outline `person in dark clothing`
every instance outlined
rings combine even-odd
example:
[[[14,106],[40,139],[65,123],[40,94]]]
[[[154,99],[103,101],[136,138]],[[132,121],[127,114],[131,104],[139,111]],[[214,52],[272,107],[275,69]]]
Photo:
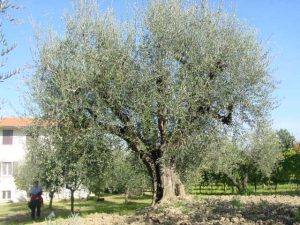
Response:
[[[41,206],[43,205],[42,190],[39,186],[39,182],[35,180],[34,185],[30,190],[30,198],[29,207],[31,210],[31,215],[32,219],[35,219],[35,217],[40,218],[41,210]]]

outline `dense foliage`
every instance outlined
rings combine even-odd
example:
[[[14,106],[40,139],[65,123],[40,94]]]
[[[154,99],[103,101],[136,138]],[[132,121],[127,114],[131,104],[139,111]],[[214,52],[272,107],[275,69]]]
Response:
[[[280,139],[281,145],[281,151],[283,159],[279,164],[275,171],[273,173],[272,177],[272,181],[276,183],[280,182],[284,182],[295,181],[298,183],[300,182],[300,153],[298,148],[299,144],[295,141],[295,137],[288,131],[285,129],[280,129],[277,133]]]

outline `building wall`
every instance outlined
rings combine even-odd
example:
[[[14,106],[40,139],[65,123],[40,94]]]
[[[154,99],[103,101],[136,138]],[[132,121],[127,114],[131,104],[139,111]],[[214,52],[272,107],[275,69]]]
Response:
[[[0,130],[0,202],[14,201],[15,202],[27,199],[26,198],[26,193],[23,191],[17,190],[16,186],[14,182],[13,173],[14,168],[17,162],[21,161],[25,155],[26,141],[26,137],[24,129],[20,129],[15,127],[2,127]],[[13,139],[12,144],[4,145],[3,142],[3,130],[13,130]]]
[[[18,190],[15,184],[13,176],[13,168],[12,169],[11,174],[4,174],[3,172],[7,173],[7,169],[8,168],[4,169],[4,164],[11,163],[14,168],[17,163],[21,161],[25,158],[26,148],[26,134],[24,128],[8,127],[0,127],[0,203],[11,202],[16,202],[28,200],[27,193],[24,191]],[[3,130],[13,130],[13,140],[11,145],[3,145]],[[70,199],[70,191],[64,188],[58,193],[56,193],[55,198],[62,199]],[[75,198],[84,198],[88,196],[88,192],[83,187],[75,192]],[[48,200],[48,193],[44,192],[43,196],[45,200]]]

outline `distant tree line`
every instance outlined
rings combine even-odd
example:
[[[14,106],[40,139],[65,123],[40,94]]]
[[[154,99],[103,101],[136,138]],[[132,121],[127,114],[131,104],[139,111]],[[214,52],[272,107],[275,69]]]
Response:
[[[287,183],[292,182],[300,185],[300,154],[299,143],[296,141],[294,136],[286,129],[281,129],[275,133],[263,134],[258,132],[253,136],[252,143],[246,141],[247,145],[252,147],[245,149],[231,148],[221,154],[212,153],[212,155],[207,157],[207,162],[204,166],[193,172],[187,176],[187,181],[190,185],[202,183],[205,184],[221,183],[236,188],[239,193],[247,193],[249,184],[254,185],[256,190],[256,185],[273,183],[275,186],[280,183]],[[280,140],[274,146],[273,142]],[[222,151],[220,147],[217,151]]]

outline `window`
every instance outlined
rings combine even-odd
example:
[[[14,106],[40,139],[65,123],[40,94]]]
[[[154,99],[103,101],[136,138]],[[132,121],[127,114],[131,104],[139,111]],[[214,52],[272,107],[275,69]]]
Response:
[[[2,199],[11,199],[11,191],[2,191]]]
[[[13,173],[13,163],[11,162],[3,162],[2,165],[1,174],[4,175],[12,175]]]
[[[13,130],[3,130],[3,145],[12,145],[13,143]]]

